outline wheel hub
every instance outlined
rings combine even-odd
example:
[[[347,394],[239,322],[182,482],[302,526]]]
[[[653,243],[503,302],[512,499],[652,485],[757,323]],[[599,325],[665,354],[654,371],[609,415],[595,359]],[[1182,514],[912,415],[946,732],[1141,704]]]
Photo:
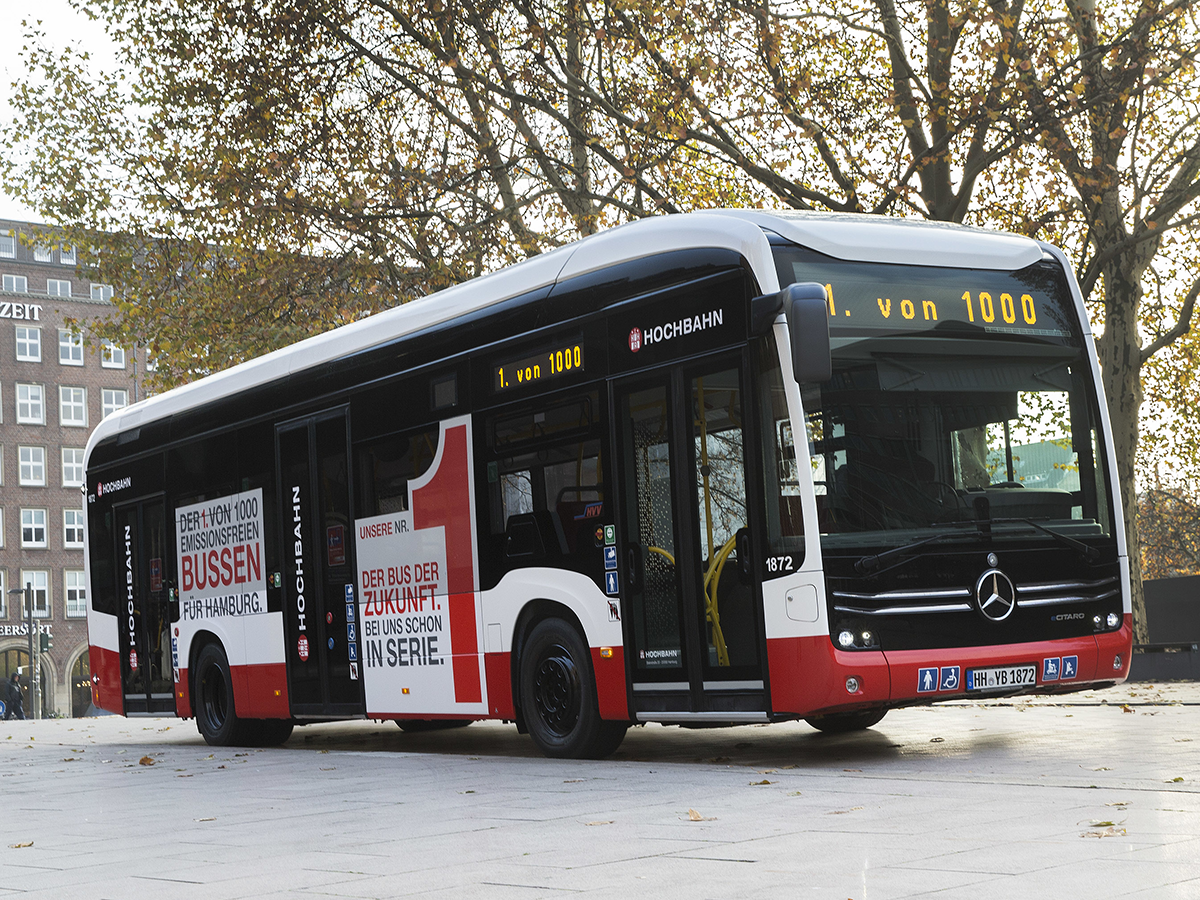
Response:
[[[560,736],[567,736],[578,722],[581,706],[581,693],[579,672],[568,651],[559,645],[548,649],[537,667],[534,680],[535,698],[539,715],[548,728]]]

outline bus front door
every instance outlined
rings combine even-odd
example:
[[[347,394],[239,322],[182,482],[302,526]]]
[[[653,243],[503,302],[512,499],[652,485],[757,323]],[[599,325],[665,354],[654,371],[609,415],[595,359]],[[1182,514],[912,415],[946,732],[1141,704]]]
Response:
[[[291,711],[297,718],[341,718],[363,716],[365,711],[360,669],[357,603],[350,508],[349,435],[346,409],[339,409],[278,425],[275,433],[278,461],[286,653]]]
[[[121,660],[125,715],[174,715],[176,711],[171,639],[171,603],[166,577],[167,520],[162,496],[128,503],[115,508],[115,531],[118,586]]]
[[[622,506],[618,540],[620,590],[625,602],[626,637],[635,712],[650,720],[658,713],[678,713],[680,720],[760,721],[767,706],[764,679],[761,596],[753,565],[748,525],[754,505],[747,491],[747,412],[743,396],[746,370],[740,355],[674,368],[651,377],[633,376],[614,385]]]

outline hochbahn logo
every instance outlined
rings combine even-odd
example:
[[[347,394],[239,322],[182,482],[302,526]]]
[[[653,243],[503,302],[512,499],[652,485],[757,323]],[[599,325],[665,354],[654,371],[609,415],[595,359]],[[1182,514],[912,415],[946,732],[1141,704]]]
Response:
[[[642,330],[637,327],[631,329],[628,341],[630,351],[636,353],[643,347],[658,343],[723,325],[723,309],[717,309],[709,312],[679,319]]]

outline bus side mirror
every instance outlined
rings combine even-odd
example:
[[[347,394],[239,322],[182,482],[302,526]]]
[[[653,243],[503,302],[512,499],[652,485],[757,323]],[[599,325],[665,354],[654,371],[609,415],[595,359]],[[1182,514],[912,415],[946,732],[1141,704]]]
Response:
[[[767,333],[780,311],[785,313],[790,336],[794,378],[799,384],[829,381],[832,375],[826,290],[818,283],[794,283],[777,293],[753,298],[751,302],[751,332],[757,335]]]

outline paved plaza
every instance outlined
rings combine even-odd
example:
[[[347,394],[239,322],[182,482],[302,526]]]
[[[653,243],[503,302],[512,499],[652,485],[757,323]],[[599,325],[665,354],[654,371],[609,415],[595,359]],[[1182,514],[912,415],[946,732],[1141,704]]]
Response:
[[[895,710],[871,731],[832,738],[799,723],[696,731],[656,726],[633,730],[615,757],[604,761],[547,761],[511,726],[483,722],[452,732],[406,736],[391,723],[358,722],[300,727],[282,749],[216,750],[202,743],[191,721],[107,718],[0,723],[0,898],[184,898],[607,897],[753,898],[760,897],[883,900],[887,898],[1200,898],[1200,686],[1138,685],[1065,697]]]

